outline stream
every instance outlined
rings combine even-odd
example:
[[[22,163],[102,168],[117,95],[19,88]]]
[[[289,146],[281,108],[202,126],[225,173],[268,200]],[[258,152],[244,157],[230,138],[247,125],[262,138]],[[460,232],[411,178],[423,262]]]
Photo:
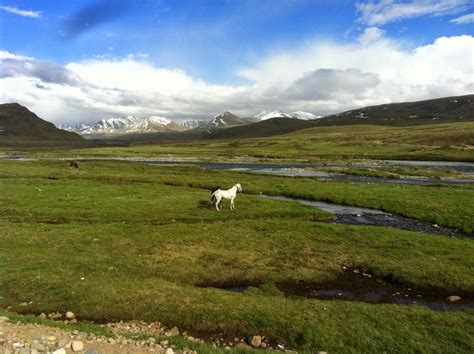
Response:
[[[419,232],[452,237],[461,237],[474,239],[474,235],[463,233],[458,231],[399,215],[385,212],[379,210],[329,203],[325,202],[279,196],[272,196],[261,194],[260,196],[264,198],[276,200],[296,202],[315,207],[332,214],[334,218],[334,223],[340,224],[353,225],[378,226],[392,227],[404,230]]]

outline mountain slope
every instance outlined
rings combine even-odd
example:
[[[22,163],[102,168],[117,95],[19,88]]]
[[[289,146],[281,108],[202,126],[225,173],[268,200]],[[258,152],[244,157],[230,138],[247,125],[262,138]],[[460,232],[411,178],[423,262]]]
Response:
[[[251,124],[260,120],[256,118],[241,118],[231,112],[227,111],[216,116],[209,122],[199,127],[199,129],[204,129],[208,130],[228,128],[238,126]]]
[[[0,104],[0,145],[4,146],[8,145],[19,146],[39,145],[50,146],[89,146],[92,144],[76,134],[59,129],[53,124],[40,118],[34,113],[30,111],[25,107],[17,103],[9,103],[5,104]]]
[[[262,137],[285,134],[298,130],[314,127],[313,123],[308,121],[292,118],[270,118],[259,122],[248,125],[234,127],[226,129],[217,130],[212,132],[205,137],[212,139],[248,138],[255,137]]]
[[[364,124],[401,125],[412,125],[449,122],[474,120],[474,95],[465,95],[420,101],[400,103],[386,104],[366,107],[324,117],[315,121],[315,124],[324,126],[333,125]]]

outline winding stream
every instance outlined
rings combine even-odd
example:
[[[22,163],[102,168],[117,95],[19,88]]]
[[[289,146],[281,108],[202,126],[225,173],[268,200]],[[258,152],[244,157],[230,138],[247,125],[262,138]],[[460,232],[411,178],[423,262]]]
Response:
[[[452,237],[461,237],[474,239],[474,235],[462,233],[458,231],[410,218],[395,214],[384,212],[379,210],[357,207],[335,204],[331,203],[279,196],[272,196],[261,194],[262,198],[285,201],[297,202],[302,204],[309,205],[330,213],[334,216],[334,223],[340,224],[353,225],[378,226],[391,227],[411,231],[421,232]]]

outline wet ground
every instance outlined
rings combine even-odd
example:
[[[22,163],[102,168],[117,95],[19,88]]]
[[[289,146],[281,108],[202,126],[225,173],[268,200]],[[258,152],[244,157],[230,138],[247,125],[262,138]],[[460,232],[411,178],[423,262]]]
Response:
[[[340,173],[320,171],[316,171],[305,168],[294,168],[274,169],[267,168],[263,169],[247,170],[250,172],[284,176],[299,177],[316,177],[321,180],[338,181],[347,181],[359,183],[384,183],[395,184],[418,185],[441,184],[439,183],[450,184],[474,184],[474,180],[446,178],[438,178],[440,179],[421,177],[406,177],[394,178],[369,176],[355,175]]]
[[[445,183],[448,184],[474,184],[474,179],[466,179],[442,178],[438,179],[422,177],[411,177],[393,178],[353,175],[349,174],[318,171],[317,168],[348,167],[368,168],[383,167],[428,167],[443,168],[455,172],[460,172],[468,174],[472,173],[474,178],[474,163],[455,162],[425,161],[383,161],[362,162],[357,162],[346,164],[342,163],[300,164],[279,164],[237,163],[207,162],[199,161],[152,161],[149,163],[160,165],[187,164],[192,164],[209,169],[216,170],[228,170],[286,176],[301,177],[314,177],[324,180],[334,180],[347,181],[359,183],[387,183],[402,184],[421,185]]]
[[[446,236],[453,237],[462,237],[474,239],[474,235],[463,233],[453,229],[442,227],[414,219],[395,214],[387,213],[379,210],[342,205],[316,201],[278,196],[271,196],[262,194],[261,197],[270,199],[297,202],[307,205],[313,206],[330,213],[334,216],[334,223],[341,224],[356,225],[392,227],[410,231],[414,231]]]
[[[436,311],[453,311],[468,308],[474,308],[474,294],[450,291],[446,289],[426,289],[399,285],[384,279],[377,279],[373,276],[358,269],[348,269],[344,266],[343,273],[334,281],[323,283],[291,282],[284,282],[275,284],[277,289],[286,297],[300,297],[324,300],[343,300],[356,301],[377,304],[392,304],[424,306]],[[244,293],[252,287],[259,287],[259,284],[248,284],[235,282],[227,284],[202,284],[201,287],[211,287],[239,293]],[[452,295],[461,297],[456,302],[448,299]]]
[[[229,170],[287,176],[302,177],[314,177],[324,180],[349,181],[359,183],[386,183],[420,185],[435,184],[443,183],[450,184],[474,184],[474,163],[468,162],[436,161],[392,160],[371,160],[345,163],[343,162],[330,162],[305,164],[261,163],[221,162],[215,162],[199,161],[193,158],[179,160],[135,157],[96,157],[94,158],[49,158],[49,160],[67,160],[74,159],[78,161],[97,160],[105,160],[139,162],[145,162],[156,165],[176,165],[191,164],[214,170]],[[413,167],[442,168],[454,172],[458,172],[472,175],[472,179],[439,178],[441,179],[410,176],[412,177],[391,178],[383,177],[363,176],[340,173],[326,172],[317,169],[331,168],[343,168],[351,167],[362,168],[393,167]],[[29,158],[22,156],[9,155],[0,157],[0,159],[13,160],[37,160],[37,158]]]

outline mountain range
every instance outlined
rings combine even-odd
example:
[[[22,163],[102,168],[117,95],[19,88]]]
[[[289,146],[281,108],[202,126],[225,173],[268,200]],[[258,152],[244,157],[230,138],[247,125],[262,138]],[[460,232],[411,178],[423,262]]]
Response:
[[[109,136],[129,134],[146,133],[180,132],[192,129],[197,129],[203,131],[208,131],[218,129],[224,129],[239,126],[247,125],[274,118],[287,118],[308,120],[319,118],[310,113],[298,111],[299,112],[286,113],[279,111],[263,111],[252,117],[246,118],[242,118],[229,111],[227,111],[215,116],[210,121],[196,120],[191,120],[183,122],[176,122],[168,118],[157,116],[146,116],[142,117],[131,115],[124,117],[115,117],[103,119],[91,124],[83,123],[74,126],[66,125],[59,125],[58,128],[77,133],[83,136],[91,138],[99,138],[102,136]]]
[[[474,121],[474,95],[465,95],[421,101],[389,104],[361,108],[316,119],[310,114],[303,112],[294,112],[289,114],[281,112],[262,112],[252,118],[241,118],[228,111],[214,117],[209,121],[190,121],[180,124],[163,117],[154,116],[140,117],[130,116],[123,118],[104,119],[92,125],[83,124],[75,128],[76,131],[82,131],[83,135],[59,129],[52,124],[40,118],[25,107],[16,103],[0,104],[0,146],[27,147],[84,147],[102,145],[128,145],[134,142],[153,143],[170,140],[234,139],[280,135],[303,129],[316,127],[358,124],[373,124],[389,126],[403,126],[452,122]],[[83,139],[85,135],[96,139]]]

